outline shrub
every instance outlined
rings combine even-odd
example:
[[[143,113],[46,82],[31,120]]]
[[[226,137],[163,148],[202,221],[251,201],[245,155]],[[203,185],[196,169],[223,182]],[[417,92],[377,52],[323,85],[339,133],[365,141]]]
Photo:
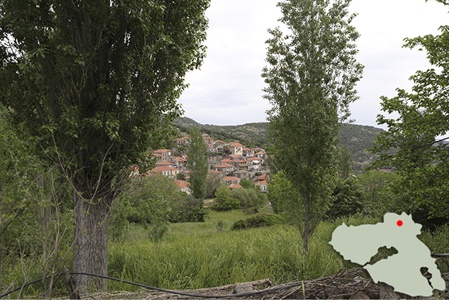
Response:
[[[236,230],[254,228],[269,226],[273,226],[277,224],[283,223],[283,220],[281,216],[273,214],[256,214],[246,219],[237,221],[232,225],[231,230]]]
[[[239,200],[233,197],[232,193],[227,186],[223,185],[217,189],[216,193],[215,204],[213,207],[213,209],[221,211],[236,209],[240,208],[240,204]]]
[[[245,213],[248,213],[257,212],[260,207],[261,207],[263,200],[263,198],[259,196],[255,190],[253,189],[236,189],[232,191],[232,196],[239,201],[240,205],[240,206]]]
[[[186,196],[174,199],[170,202],[171,211],[169,215],[169,219],[171,223],[190,222],[204,222],[207,212],[202,206],[202,200],[196,198],[192,195],[184,195]]]
[[[248,189],[253,189],[255,187],[254,182],[250,181],[251,180],[245,179],[244,178],[240,180],[240,184],[243,188]]]
[[[331,196],[330,208],[327,212],[326,215],[329,219],[334,220],[340,217],[344,217],[356,214],[362,212],[365,196],[363,188],[358,182],[357,178],[349,177],[348,178],[339,180]]]

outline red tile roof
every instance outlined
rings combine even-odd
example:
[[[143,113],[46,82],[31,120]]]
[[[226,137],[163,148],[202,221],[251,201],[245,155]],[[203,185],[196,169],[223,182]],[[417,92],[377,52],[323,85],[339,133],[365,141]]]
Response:
[[[182,180],[176,180],[175,182],[177,187],[180,189],[182,189],[190,186],[190,183],[186,181]]]
[[[241,144],[237,142],[230,142],[229,145],[229,147],[243,147],[242,144]]]
[[[262,181],[258,181],[253,184],[257,185],[267,185],[268,184],[266,180],[260,180]]]
[[[156,166],[156,167],[149,171],[149,172],[154,173],[159,173],[165,171],[174,171],[178,170],[178,169],[172,166]]]
[[[240,181],[240,178],[233,176],[226,176],[221,179],[224,181]]]
[[[156,149],[158,150],[154,150],[153,153],[164,153],[171,152],[171,150],[165,149]]]
[[[214,168],[228,168],[233,167],[233,165],[227,164],[226,163],[224,164],[215,165]]]
[[[239,184],[232,184],[228,187],[231,189],[235,189],[244,188]]]
[[[258,182],[259,181],[262,181],[267,179],[267,174],[265,173],[257,177]]]
[[[187,159],[183,157],[179,157],[177,156],[172,158],[173,161],[182,162],[186,162],[187,160]]]
[[[167,161],[158,161],[160,162],[156,162],[156,166],[168,166],[172,165],[172,163]]]

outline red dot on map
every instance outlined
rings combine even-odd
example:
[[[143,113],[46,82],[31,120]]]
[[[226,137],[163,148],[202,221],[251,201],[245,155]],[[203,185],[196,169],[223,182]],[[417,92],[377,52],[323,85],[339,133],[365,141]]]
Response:
[[[403,225],[403,221],[402,220],[398,220],[397,222],[397,226],[399,226],[399,227]]]

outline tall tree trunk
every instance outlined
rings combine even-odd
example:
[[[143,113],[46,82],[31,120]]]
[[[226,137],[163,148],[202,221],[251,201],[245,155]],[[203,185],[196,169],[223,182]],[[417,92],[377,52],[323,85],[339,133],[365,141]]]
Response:
[[[309,238],[311,234],[311,213],[310,206],[311,204],[310,195],[307,195],[304,201],[304,207],[305,211],[304,216],[304,227],[302,239],[303,241],[303,249],[307,254],[308,250]]]
[[[98,275],[107,276],[108,252],[108,217],[110,209],[110,203],[109,199],[94,199],[90,201],[84,199],[75,193],[75,233],[74,262],[73,271],[77,272],[94,274]],[[106,289],[106,280],[84,275],[76,275],[76,281],[80,292],[83,293],[90,291],[100,291]]]

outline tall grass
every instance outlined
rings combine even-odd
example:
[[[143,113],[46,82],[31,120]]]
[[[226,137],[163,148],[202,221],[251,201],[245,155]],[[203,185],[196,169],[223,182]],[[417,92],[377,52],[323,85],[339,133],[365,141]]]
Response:
[[[332,223],[322,222],[310,240],[308,255],[302,252],[302,239],[299,231],[291,226],[285,225],[235,231],[230,230],[232,223],[246,217],[241,211],[223,212],[210,211],[206,223],[189,223],[171,224],[167,236],[159,243],[152,243],[143,227],[133,225],[129,236],[124,242],[110,242],[109,253],[109,276],[168,289],[192,289],[217,286],[233,283],[269,278],[276,284],[322,277],[336,273],[342,268],[350,268],[358,266],[342,259],[340,255],[328,244],[334,229],[344,222],[349,225],[372,224],[383,220],[358,216],[338,220]],[[41,277],[38,259],[28,257],[29,262],[24,261],[20,264],[11,267],[3,278],[13,286],[19,286],[24,282]],[[433,233],[425,232],[418,236],[434,253],[449,253],[449,226],[444,226]],[[108,288],[112,290],[134,291],[138,288],[117,282],[109,281]],[[42,286],[34,285],[26,289],[22,295],[43,295]],[[449,272],[449,265],[438,259],[437,264],[442,272]],[[65,291],[64,279],[60,278],[57,282],[56,291]],[[221,228],[216,227],[218,222],[222,223]],[[30,270],[23,270],[24,266],[29,266]]]
[[[114,243],[110,244],[110,254],[109,275],[165,288],[178,289],[191,289],[215,286],[238,282],[269,278],[276,283],[315,278],[336,273],[343,265],[343,261],[328,243],[335,225],[321,223],[311,240],[309,254],[305,255],[301,249],[302,241],[298,230],[286,225],[237,231],[229,231],[232,222],[244,217],[240,212],[224,213],[211,212],[209,221],[202,223],[194,223],[174,224],[165,240],[157,244],[151,242],[147,239],[138,239],[139,234],[135,234],[128,242],[122,244]],[[217,230],[216,223],[220,219],[229,230],[223,231]],[[116,288],[125,289],[120,284]]]
[[[359,266],[343,260],[328,243],[335,228],[343,222],[349,225],[372,224],[382,220],[371,218],[353,217],[331,223],[321,223],[311,238],[307,255],[301,250],[302,240],[299,231],[291,226],[285,225],[236,231],[229,230],[233,222],[245,217],[240,211],[231,212],[210,212],[208,220],[204,223],[194,223],[172,224],[167,237],[161,242],[156,244],[149,241],[142,228],[134,228],[133,234],[126,243],[111,243],[110,250],[109,275],[132,281],[169,289],[192,289],[216,286],[265,278],[270,278],[274,284],[322,277],[336,273],[339,269]],[[425,232],[421,237],[424,242],[434,252],[449,252],[449,225],[432,234]],[[115,290],[134,290],[133,287],[112,282],[109,287]],[[225,230],[218,230],[216,225],[218,221],[224,222]],[[440,268],[443,272],[449,272],[448,267],[439,262]]]

